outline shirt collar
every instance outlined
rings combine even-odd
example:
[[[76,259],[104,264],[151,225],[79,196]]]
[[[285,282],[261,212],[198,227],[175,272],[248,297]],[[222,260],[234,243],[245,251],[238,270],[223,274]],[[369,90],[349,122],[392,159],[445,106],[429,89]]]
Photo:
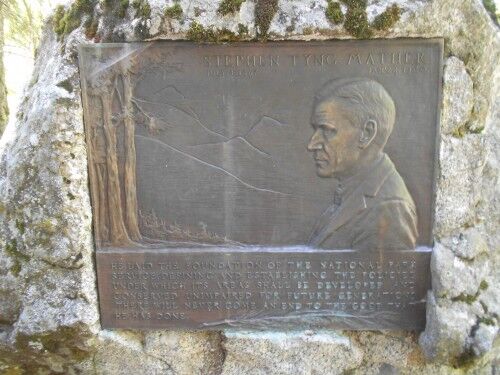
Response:
[[[382,164],[385,159],[385,154],[381,154],[379,157],[359,170],[358,170],[356,174],[345,179],[339,182],[335,190],[334,198],[340,205],[340,201],[343,200],[364,183],[368,179],[372,171],[377,171],[380,164]]]

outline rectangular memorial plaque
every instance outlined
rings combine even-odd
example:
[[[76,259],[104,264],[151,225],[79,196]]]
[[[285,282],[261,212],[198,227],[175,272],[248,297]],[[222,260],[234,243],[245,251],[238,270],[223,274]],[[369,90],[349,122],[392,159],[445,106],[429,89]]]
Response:
[[[101,322],[105,328],[219,328],[226,325],[259,328],[274,326],[329,327],[357,329],[422,329],[425,322],[425,293],[430,286],[429,263],[433,224],[435,163],[437,146],[443,41],[438,39],[256,43],[206,45],[178,42],[85,45],[80,48],[80,64],[93,213]]]

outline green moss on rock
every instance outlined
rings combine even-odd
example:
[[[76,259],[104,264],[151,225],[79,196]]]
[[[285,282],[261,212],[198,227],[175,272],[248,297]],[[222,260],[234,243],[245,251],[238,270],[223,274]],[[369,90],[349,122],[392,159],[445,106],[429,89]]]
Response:
[[[401,14],[401,10],[397,4],[393,4],[387,8],[384,12],[375,17],[372,26],[377,30],[386,30],[392,27],[400,18]]]
[[[466,128],[465,126],[461,126],[453,131],[452,136],[456,138],[463,138],[463,137],[466,133]]]
[[[77,12],[85,14],[92,14],[96,5],[97,5],[97,1],[95,0],[77,0],[72,4],[72,8],[73,8],[75,12]]]
[[[367,0],[341,0],[347,7],[352,8],[361,8],[366,9],[367,5]]]
[[[205,30],[203,26],[194,20],[190,25],[190,27],[187,33],[187,39],[198,42],[203,41],[204,41],[205,37]]]
[[[132,2],[132,6],[136,11],[136,17],[141,18],[143,21],[151,18],[151,7],[147,0],[135,0]],[[149,29],[146,22],[138,22],[134,29],[135,36],[140,39],[144,39],[150,36]]]
[[[175,4],[171,6],[166,8],[164,12],[164,15],[169,18],[174,19],[180,20],[182,18],[183,14],[183,10],[180,4],[179,3],[175,3]]]
[[[16,228],[17,228],[21,235],[25,233],[25,223],[18,219],[16,219],[15,224]]]
[[[97,0],[75,0],[67,10],[64,6],[59,6],[57,7],[52,21],[54,30],[59,37],[67,35],[80,26],[83,19],[91,19],[95,8],[97,4]]]
[[[17,239],[13,239],[8,242],[7,242],[5,250],[8,255],[13,258],[19,259],[25,261],[29,261],[30,257],[18,251],[17,246]]]
[[[474,134],[479,134],[483,132],[485,128],[484,127],[480,127],[472,129],[469,126],[468,131],[469,129],[469,133]]]
[[[32,224],[33,229],[36,234],[36,243],[43,246],[51,246],[52,242],[53,235],[55,234],[58,229],[50,219],[45,219],[38,222]]]
[[[489,326],[494,326],[496,324],[494,319],[490,317],[480,317],[478,320],[478,322]]]
[[[325,13],[326,18],[332,23],[335,24],[339,24],[343,22],[344,20],[344,14],[343,14],[339,3],[331,0],[328,0],[328,4]]]
[[[465,294],[463,293],[458,296],[451,299],[454,302],[463,302],[470,305],[471,304],[477,300],[477,296],[475,295]]]
[[[223,29],[216,29],[212,31],[209,33],[211,41],[216,42],[230,42],[237,41],[240,39],[239,38],[235,33],[230,30],[226,28],[221,28]]]
[[[20,273],[22,269],[21,263],[16,259],[15,261],[14,259],[14,265],[10,267],[10,271],[13,275],[17,277]]]
[[[151,7],[147,0],[134,0],[132,4],[132,6],[136,11],[136,16],[145,19],[150,18],[151,14]]]
[[[37,361],[33,361],[33,355],[40,355],[38,351],[34,351],[33,347],[33,343],[40,343],[43,348],[43,356],[48,359],[53,355],[58,361],[63,363],[63,366],[58,373],[70,374],[75,372],[70,369],[72,364],[80,362],[92,356],[95,350],[91,343],[93,336],[86,327],[80,324],[68,327],[61,327],[56,330],[47,333],[26,335],[20,333],[16,338],[16,352],[12,354],[14,362],[23,369],[23,374],[38,374],[55,373],[52,371],[39,371],[41,363]]]
[[[310,35],[314,33],[314,31],[313,27],[305,27],[304,29],[303,27],[302,34],[305,35]]]
[[[60,5],[56,7],[53,18],[52,17],[53,28],[54,32],[58,35],[62,35],[64,32],[64,25],[62,22],[63,17],[64,19],[65,13],[65,7],[62,5]]]
[[[240,40],[240,38],[237,34],[226,28],[219,29],[215,29],[211,27],[204,28],[199,22],[193,21],[187,33],[187,39],[197,42],[213,42],[217,43],[226,42],[231,42]]]
[[[489,286],[489,285],[486,280],[482,280],[479,286],[480,290],[487,290]]]
[[[466,124],[461,126],[453,131],[451,135],[456,138],[462,138],[467,134],[480,134],[484,131],[484,127],[476,128],[471,128],[469,123]]]
[[[482,0],[483,4],[487,11],[493,14],[497,13],[496,12],[496,5],[494,1],[495,0]]]
[[[255,25],[258,32],[258,39],[266,39],[267,37],[270,25],[278,9],[278,0],[257,0],[255,6]]]
[[[219,5],[218,9],[218,13],[222,15],[232,14],[240,11],[241,6],[245,0],[222,0],[222,1]]]
[[[247,26],[243,24],[239,23],[238,26],[238,35],[241,37],[247,36],[249,32],[249,30]]]
[[[126,12],[129,6],[129,0],[120,0],[120,4],[117,11],[116,15],[120,18],[124,18],[126,16]]]
[[[45,219],[43,220],[38,222],[34,224],[34,228],[39,232],[49,235],[52,235],[56,233],[56,229],[54,225],[50,219]]]
[[[345,18],[344,28],[348,33],[357,38],[362,39],[370,38],[372,35],[372,31],[368,22],[366,11],[366,9],[361,7],[349,7],[346,13]]]
[[[8,242],[7,242],[5,250],[7,254],[13,256],[16,254],[17,250],[17,241],[18,240],[14,239]]]
[[[110,12],[115,16],[119,18],[123,18],[126,16],[126,12],[129,6],[129,0],[101,0],[102,6],[103,9],[109,13]]]
[[[60,97],[56,99],[56,103],[61,105],[67,108],[78,107],[78,102],[73,99],[65,97]]]
[[[476,355],[473,353],[472,349],[470,349],[463,353],[453,361],[453,367],[466,371],[468,369],[473,366],[477,359]]]
[[[99,24],[97,19],[90,19],[84,24],[85,30],[85,35],[87,39],[94,39],[97,33],[98,25]]]
[[[339,0],[348,8],[344,16],[339,3],[333,0],[327,0],[328,4],[325,13],[326,18],[333,24],[340,24],[344,22],[344,29],[351,35],[360,39],[366,39],[372,37],[374,30],[386,30],[393,26],[400,18],[401,14],[401,8],[396,4],[389,6],[380,14],[376,16],[372,24],[369,23],[366,11],[367,4],[367,0]]]
[[[496,4],[494,0],[482,0],[483,4],[483,5],[489,14],[493,21],[497,24],[499,23],[499,19],[497,15],[497,11]]]

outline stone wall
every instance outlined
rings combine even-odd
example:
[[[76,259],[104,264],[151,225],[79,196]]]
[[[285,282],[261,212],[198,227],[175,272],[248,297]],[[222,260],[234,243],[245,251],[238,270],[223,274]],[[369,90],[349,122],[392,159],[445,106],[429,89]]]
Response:
[[[59,8],[45,30],[33,76],[19,111],[15,138],[0,153],[0,373],[190,374],[303,374],[492,373],[499,367],[500,349],[496,341],[500,313],[499,282],[500,216],[498,170],[500,148],[498,123],[500,119],[499,70],[500,42],[498,29],[478,0],[377,0],[344,0],[337,6],[322,0],[225,0],[221,3],[201,0],[162,1],[158,0],[114,1],[78,0],[69,8]],[[99,325],[86,162],[76,49],[79,43],[164,39],[184,39],[216,41],[249,40],[257,37],[262,40],[355,38],[440,37],[445,38],[445,60],[434,253],[432,260],[433,290],[429,292],[426,330],[421,334],[410,332],[299,331],[295,332],[195,332],[102,330]]]

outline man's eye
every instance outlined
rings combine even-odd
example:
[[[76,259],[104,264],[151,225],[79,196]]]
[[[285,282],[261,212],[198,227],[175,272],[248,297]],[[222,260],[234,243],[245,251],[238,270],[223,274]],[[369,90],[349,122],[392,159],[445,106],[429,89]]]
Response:
[[[330,128],[324,128],[323,131],[325,137],[330,138],[336,135],[337,131],[336,129]]]

